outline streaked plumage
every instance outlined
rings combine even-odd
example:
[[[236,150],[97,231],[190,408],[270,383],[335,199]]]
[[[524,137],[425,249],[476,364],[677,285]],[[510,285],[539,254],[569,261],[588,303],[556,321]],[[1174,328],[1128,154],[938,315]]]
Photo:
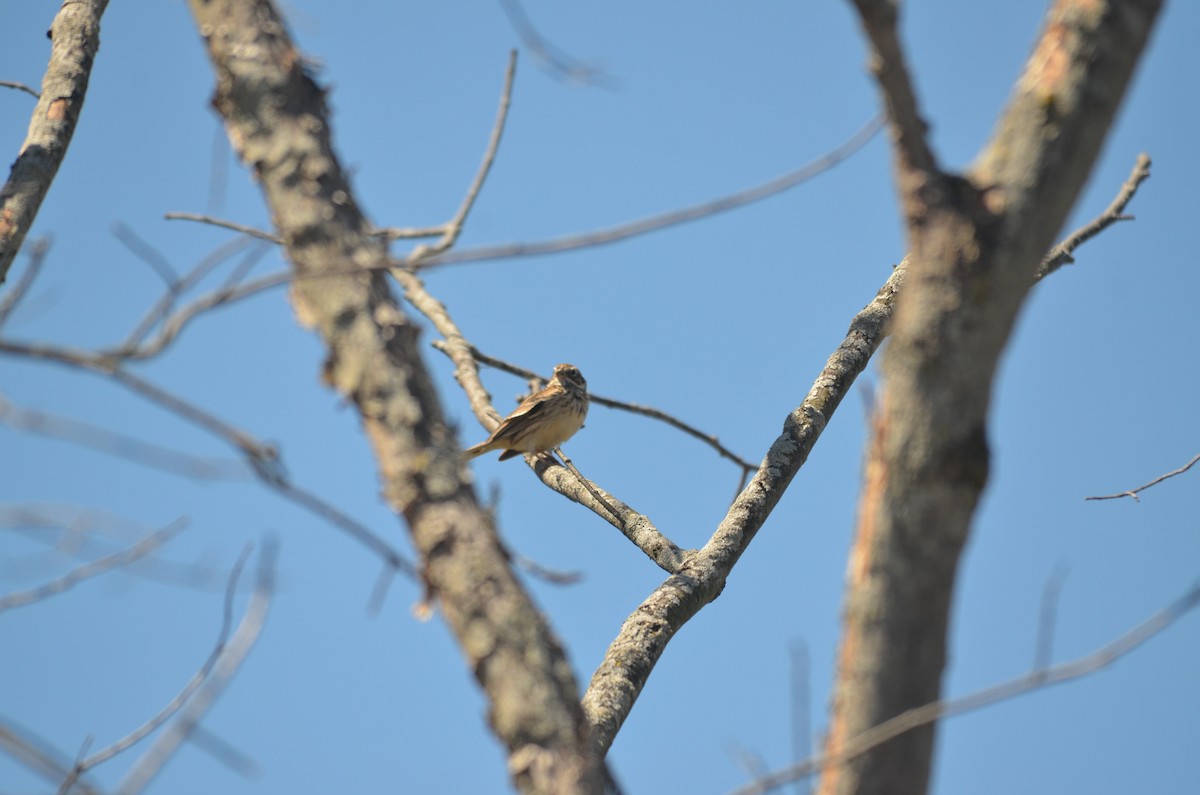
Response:
[[[467,456],[473,458],[493,450],[503,450],[498,460],[504,460],[523,453],[538,453],[552,449],[564,443],[582,427],[587,414],[589,403],[586,381],[574,365],[560,364],[554,368],[554,375],[545,388],[527,398],[503,420],[486,440],[464,451]]]

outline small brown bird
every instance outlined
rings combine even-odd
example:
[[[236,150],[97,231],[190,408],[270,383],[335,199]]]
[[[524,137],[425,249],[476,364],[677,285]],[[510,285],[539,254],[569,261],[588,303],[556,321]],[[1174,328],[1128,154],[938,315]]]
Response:
[[[464,451],[467,456],[473,458],[493,450],[503,450],[498,460],[504,460],[523,453],[538,453],[553,449],[566,441],[582,427],[587,414],[589,403],[586,381],[575,366],[568,364],[557,364],[554,369],[554,375],[545,388],[531,395],[500,423],[486,440]]]

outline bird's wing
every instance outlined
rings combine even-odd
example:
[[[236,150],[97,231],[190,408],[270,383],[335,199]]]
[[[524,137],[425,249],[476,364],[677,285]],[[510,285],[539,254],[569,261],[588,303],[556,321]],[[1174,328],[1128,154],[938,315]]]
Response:
[[[546,398],[539,395],[533,395],[524,400],[515,410],[502,420],[490,436],[488,441],[505,438],[515,432],[515,426],[522,427],[526,418],[535,419],[544,409]]]

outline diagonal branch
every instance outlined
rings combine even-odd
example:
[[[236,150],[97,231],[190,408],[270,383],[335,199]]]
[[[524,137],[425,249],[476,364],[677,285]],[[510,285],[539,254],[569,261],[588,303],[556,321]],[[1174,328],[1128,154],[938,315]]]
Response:
[[[0,285],[4,282],[14,259],[31,227],[70,144],[86,96],[91,70],[99,45],[99,22],[109,0],[65,0],[51,27],[52,50],[41,92],[30,123],[29,131],[5,184],[0,190]]]
[[[152,553],[185,528],[186,521],[179,520],[148,536],[132,546],[77,567],[61,577],[33,588],[0,596],[0,613],[13,608],[25,606],[65,592],[81,582],[130,564]]]
[[[688,553],[673,543],[646,517],[595,484],[546,456],[528,455],[524,459],[546,486],[586,508],[618,529],[664,571],[675,574],[680,568]],[[446,354],[456,365],[455,377],[467,394],[476,417],[489,430],[494,428],[500,416],[491,404],[491,400],[479,377],[476,361],[482,361],[476,348],[466,341],[441,304],[427,294],[416,276],[406,271],[398,271],[395,276],[406,289],[406,297],[433,322],[436,328],[446,337],[445,341],[435,341],[434,347]]]
[[[310,492],[294,484],[287,475],[278,449],[161,387],[122,368],[120,356],[37,343],[22,343],[0,338],[0,352],[46,361],[91,372],[108,378],[132,392],[210,433],[240,452],[251,470],[263,484],[285,498],[333,524],[376,554],[390,567],[410,576],[415,576],[415,567],[388,543],[368,528]]]
[[[468,215],[475,203],[494,162],[505,127],[510,106],[517,61],[517,50],[511,50],[497,115],[484,156],[476,175],[459,209],[454,216],[445,226],[440,239],[431,245],[422,245],[415,248],[406,259],[406,264],[415,264],[432,255],[448,250],[457,242]]]
[[[1116,499],[1126,497],[1130,497],[1137,503],[1139,493],[1168,479],[1184,473],[1191,469],[1200,459],[1200,454],[1196,454],[1187,464],[1173,471],[1166,473],[1135,489],[1102,496],[1089,496],[1084,500],[1093,501]]]
[[[221,624],[216,641],[208,657],[194,675],[162,710],[131,732],[110,745],[78,761],[67,780],[76,779],[89,770],[121,753],[149,736],[183,708],[191,697],[209,678],[226,649],[232,629],[233,603],[241,575],[253,546],[247,545],[235,563],[226,581]]]
[[[51,238],[43,237],[33,241],[28,252],[29,264],[18,280],[0,301],[0,328],[5,324],[30,290],[42,267],[51,245]]]
[[[602,752],[608,749],[671,638],[690,619],[721,592],[727,576],[784,493],[855,380],[883,340],[896,296],[904,282],[908,260],[896,267],[873,301],[853,318],[847,336],[831,356],[803,402],[785,418],[783,430],[767,452],[763,463],[705,546],[689,558],[679,572],[666,580],[628,617],[595,673],[584,697],[584,708],[595,729],[596,740]]]
[[[242,620],[227,644],[222,644],[203,680],[173,723],[155,741],[121,780],[117,791],[123,795],[135,795],[143,790],[173,756],[180,746],[197,728],[200,721],[233,678],[253,647],[265,623],[275,588],[275,571],[277,560],[277,545],[269,537],[261,547],[255,588]],[[226,616],[229,616],[229,602],[226,601]],[[166,717],[174,710],[155,717]]]
[[[1138,155],[1131,174],[1109,206],[1098,216],[1089,223],[1078,229],[1050,251],[1041,264],[1036,274],[1036,279],[1041,279],[1063,266],[1074,262],[1073,253],[1079,246],[1117,222],[1133,219],[1123,213],[1126,207],[1136,193],[1142,182],[1150,177],[1151,158],[1144,153]]]
[[[864,147],[884,127],[882,116],[870,120],[840,146],[800,168],[748,189],[713,200],[637,220],[605,229],[529,243],[498,244],[446,253],[424,259],[416,266],[422,270],[446,265],[509,258],[537,256],[614,243],[673,226],[698,220],[763,200],[806,182],[828,171]]]
[[[423,575],[490,703],[491,726],[508,751],[509,770],[516,788],[527,793],[598,792],[601,786],[601,764],[590,746],[588,728],[578,703],[578,691],[563,649],[513,573],[486,512],[477,503],[453,429],[449,427],[417,344],[418,328],[394,299],[381,269],[368,273],[293,282],[292,299],[301,322],[318,330],[328,350],[324,371],[326,381],[356,407],[377,460],[387,500],[404,519],[423,562]],[[242,161],[252,168],[295,272],[301,276],[348,268],[374,269],[387,263],[387,252],[360,209],[334,150],[324,91],[304,72],[304,64],[274,6],[265,0],[190,0],[189,6],[216,74],[215,106]]]

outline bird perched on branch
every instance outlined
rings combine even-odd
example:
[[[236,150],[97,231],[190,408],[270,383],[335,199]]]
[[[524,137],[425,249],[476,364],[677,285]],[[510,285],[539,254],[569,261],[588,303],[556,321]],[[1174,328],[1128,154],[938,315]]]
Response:
[[[504,460],[525,453],[539,453],[558,447],[576,433],[583,425],[589,405],[586,381],[576,367],[570,364],[557,364],[551,379],[543,389],[531,395],[500,423],[486,440],[463,451],[468,457],[473,458],[493,450],[503,450],[498,460]]]

